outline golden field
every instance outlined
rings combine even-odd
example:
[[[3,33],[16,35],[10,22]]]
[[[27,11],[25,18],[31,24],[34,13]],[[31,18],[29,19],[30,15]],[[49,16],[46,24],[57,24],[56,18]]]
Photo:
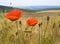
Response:
[[[10,20],[5,18],[5,16],[7,13],[4,13],[2,12],[0,13],[0,44],[60,44],[60,10],[58,11],[58,10],[54,10],[54,11],[50,12],[47,11],[47,12],[23,12],[23,16],[17,21],[17,24],[18,24],[18,30],[17,29],[16,21],[14,21],[14,22],[10,21]],[[33,29],[31,33],[31,29],[32,27],[27,26],[26,21],[27,19],[29,19],[29,18],[35,18],[38,19],[38,21],[39,21],[37,25],[33,27]],[[47,16],[49,16],[49,21],[47,21]],[[42,25],[39,27],[39,25],[38,25],[39,23]],[[27,27],[29,28],[26,30]],[[21,24],[20,24],[20,21],[21,21]],[[17,31],[19,32],[17,33]],[[42,24],[41,23],[42,23]],[[17,35],[16,35],[17,34]]]

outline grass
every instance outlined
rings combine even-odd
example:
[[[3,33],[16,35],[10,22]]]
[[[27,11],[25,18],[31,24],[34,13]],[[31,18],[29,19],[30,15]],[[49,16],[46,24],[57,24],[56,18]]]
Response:
[[[46,14],[50,14],[50,13],[41,13],[36,15],[30,15],[31,13],[24,13],[23,16],[20,20],[19,19],[17,23],[18,24],[18,33],[17,32],[16,22],[14,21],[14,22],[12,22],[4,17],[5,14],[7,14],[7,13],[0,13],[0,44],[60,44],[60,16],[57,15],[57,12],[56,15],[49,16],[50,18],[47,25],[47,17]],[[32,18],[33,17],[33,18],[37,18],[39,22],[37,25],[33,27],[33,29],[31,33],[31,29],[32,27],[29,27],[27,30],[25,30],[27,26],[26,21],[28,18]],[[38,25],[39,23],[42,23],[42,25],[39,27],[39,25]],[[18,22],[21,21],[22,25]],[[40,14],[43,14],[43,15],[40,16]],[[19,36],[19,39],[18,39]],[[55,13],[54,14],[55,14]],[[44,14],[45,14],[45,15]],[[22,29],[22,30],[21,29]],[[40,31],[40,32],[39,32]]]

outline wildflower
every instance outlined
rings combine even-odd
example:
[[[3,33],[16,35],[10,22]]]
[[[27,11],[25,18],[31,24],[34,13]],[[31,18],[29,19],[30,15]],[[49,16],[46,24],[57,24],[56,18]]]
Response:
[[[12,11],[8,13],[5,17],[10,20],[13,21],[18,20],[22,15],[22,11],[18,10],[12,10]]]
[[[35,26],[38,22],[38,20],[34,18],[29,19],[27,20],[27,24],[30,26]]]
[[[19,24],[22,24],[21,20],[20,22],[19,20]]]

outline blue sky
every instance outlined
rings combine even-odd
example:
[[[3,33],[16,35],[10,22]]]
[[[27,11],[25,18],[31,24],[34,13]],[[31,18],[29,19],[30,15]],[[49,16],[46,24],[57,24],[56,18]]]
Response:
[[[0,0],[0,5],[11,6],[60,6],[60,0]],[[11,5],[9,4],[12,3]]]

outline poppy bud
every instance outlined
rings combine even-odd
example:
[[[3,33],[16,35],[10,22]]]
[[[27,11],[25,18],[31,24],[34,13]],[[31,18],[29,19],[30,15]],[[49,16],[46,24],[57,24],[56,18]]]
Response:
[[[16,37],[18,34],[18,32],[16,32]]]
[[[19,20],[19,24],[22,24],[21,20],[20,22]]]
[[[48,15],[47,17],[47,21],[49,21],[50,17]]]
[[[40,27],[42,24],[43,23],[39,23],[38,26]]]

